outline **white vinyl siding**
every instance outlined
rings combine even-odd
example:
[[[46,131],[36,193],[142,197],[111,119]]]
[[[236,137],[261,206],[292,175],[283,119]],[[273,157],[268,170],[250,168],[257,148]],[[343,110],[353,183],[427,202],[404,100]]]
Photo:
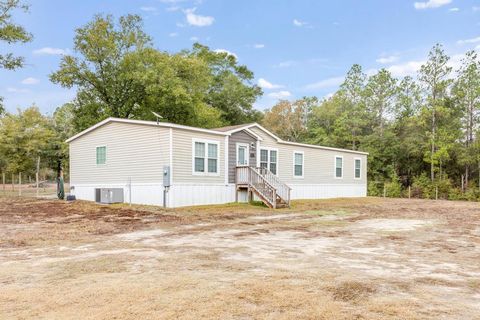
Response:
[[[295,178],[303,178],[304,176],[304,153],[299,151],[295,151],[293,154],[293,174]]]
[[[361,159],[359,158],[355,158],[354,161],[354,178],[357,179],[361,179]]]
[[[289,185],[302,184],[307,185],[326,184],[324,185],[337,184],[366,184],[366,176],[367,156],[363,154],[359,154],[354,152],[313,148],[313,147],[294,145],[278,142],[272,137],[259,128],[254,127],[249,129],[262,138],[257,149],[259,164],[261,164],[260,153],[259,149],[266,148],[264,149],[273,148],[278,150],[278,176],[281,180]],[[304,152],[304,163],[303,167],[304,179],[299,179],[294,176],[294,159],[293,152]],[[335,156],[343,156],[343,178],[335,178]],[[361,158],[361,179],[354,179],[354,158]]]
[[[335,178],[343,178],[343,157],[341,156],[335,156]]]
[[[96,148],[96,164],[98,165],[102,165],[106,163],[106,146],[99,146],[97,147]]]
[[[197,139],[193,139],[192,142],[193,146],[192,157],[193,157],[192,161],[193,175],[219,175],[219,160],[218,156],[219,142],[215,141],[201,140]]]
[[[173,129],[172,135],[173,155],[172,159],[173,165],[173,184],[198,184],[225,183],[225,152],[225,137],[217,135],[174,128]],[[205,152],[202,157],[205,172],[195,173],[195,146],[194,141],[207,143],[205,146]],[[216,158],[212,157],[210,163],[212,167],[216,161],[217,173],[208,173],[208,143],[214,144],[218,146],[216,151],[217,155]],[[211,149],[210,152],[213,157],[214,151],[215,150]]]
[[[169,165],[169,128],[137,124],[119,123],[113,122],[104,125],[70,142],[70,181],[72,185],[79,184],[114,183],[127,184],[130,178],[133,184],[140,183],[154,183],[163,181],[163,166]],[[105,164],[97,166],[97,147],[106,146],[105,155]]]

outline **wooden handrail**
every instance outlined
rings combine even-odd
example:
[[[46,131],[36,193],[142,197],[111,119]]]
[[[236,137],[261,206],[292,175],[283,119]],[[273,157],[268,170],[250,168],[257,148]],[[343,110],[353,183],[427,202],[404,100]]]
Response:
[[[257,168],[244,166],[236,167],[236,184],[244,184],[249,186],[262,196],[269,206],[276,209],[277,201],[277,196],[288,205],[290,204],[290,194],[291,188],[280,180],[279,178],[266,168],[258,167]]]

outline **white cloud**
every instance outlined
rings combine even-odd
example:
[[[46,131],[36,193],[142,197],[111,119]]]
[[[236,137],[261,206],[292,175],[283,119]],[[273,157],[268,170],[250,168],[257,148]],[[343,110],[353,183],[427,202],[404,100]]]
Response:
[[[285,87],[283,85],[273,84],[265,79],[264,78],[260,78],[258,81],[258,84],[261,88],[266,89],[276,89]]]
[[[461,45],[466,44],[471,44],[480,42],[480,37],[475,37],[477,38],[474,38],[462,40],[457,41],[457,44]]]
[[[480,11],[480,6],[473,6],[472,9],[474,12],[479,11]]]
[[[195,42],[199,41],[199,38],[195,36],[191,36],[193,37],[190,37],[190,40]]]
[[[261,49],[265,47],[265,45],[263,44],[254,44],[254,48],[259,49]]]
[[[288,91],[280,91],[276,92],[273,92],[268,94],[268,98],[269,97],[276,99],[284,99],[291,96],[291,93]]]
[[[281,62],[278,64],[273,67],[280,68],[284,68],[291,67],[297,64],[297,62],[292,60],[288,60],[290,61],[285,61]]]
[[[33,54],[40,55],[65,55],[69,53],[70,52],[68,49],[64,49],[48,47],[44,47],[44,48],[34,50],[33,53]]]
[[[177,37],[178,35],[178,33],[174,32],[171,33],[170,32],[168,36],[171,37]]]
[[[415,2],[414,5],[415,9],[420,10],[424,9],[437,8],[448,4],[452,2],[452,0],[429,0],[425,2]]]
[[[325,95],[324,95],[323,99],[326,99],[327,100],[331,98],[335,95],[335,92],[331,92],[329,93]]]
[[[449,11],[452,12],[456,12],[460,11],[460,9],[456,7],[452,8],[450,8]]]
[[[234,53],[228,50],[224,49],[216,49],[212,51],[215,51],[213,52],[220,53],[227,53],[225,54],[233,56],[238,59],[238,56]]]
[[[398,56],[394,55],[390,55],[392,56],[382,56],[377,59],[376,58],[376,63],[377,62],[381,64],[389,64],[397,61],[398,60]]]
[[[415,61],[411,60],[413,61],[409,61],[399,64],[388,67],[387,70],[391,72],[392,76],[397,77],[413,76],[417,73],[421,66],[421,65],[425,63],[425,61]]]
[[[31,92],[27,89],[24,89],[12,87],[8,87],[6,90],[7,92],[14,93],[28,93]]]
[[[147,12],[156,12],[157,10],[157,8],[156,7],[148,6],[143,6],[139,8],[141,9],[140,10]]]
[[[29,77],[24,79],[20,82],[23,84],[29,85],[33,85],[39,83],[39,80],[35,78],[31,77]]]
[[[416,76],[422,65],[426,63],[426,60],[413,60],[391,66],[386,69],[391,72],[392,76],[397,77]],[[462,63],[462,60],[464,56],[463,54],[451,54],[447,65],[452,68],[453,73],[454,72],[459,69]]]
[[[334,77],[322,80],[305,86],[305,89],[310,90],[316,90],[320,89],[336,87],[343,83],[344,79],[343,75],[342,77]]]
[[[183,12],[185,12],[187,21],[189,25],[201,27],[206,26],[212,25],[215,19],[211,16],[204,16],[198,15],[194,13],[196,9],[197,8],[191,8],[193,9],[188,9]]]
[[[302,21],[297,19],[293,19],[293,25],[299,27],[301,27],[307,25],[307,22]]]

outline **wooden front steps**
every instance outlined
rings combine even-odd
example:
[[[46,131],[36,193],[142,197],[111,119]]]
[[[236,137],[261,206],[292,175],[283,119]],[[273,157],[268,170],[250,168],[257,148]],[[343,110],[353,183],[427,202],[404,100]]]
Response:
[[[248,200],[251,201],[254,194],[270,208],[278,208],[289,207],[290,203],[290,187],[278,179],[272,172],[265,168],[257,168],[245,166],[236,167],[236,192],[242,189],[247,189]]]

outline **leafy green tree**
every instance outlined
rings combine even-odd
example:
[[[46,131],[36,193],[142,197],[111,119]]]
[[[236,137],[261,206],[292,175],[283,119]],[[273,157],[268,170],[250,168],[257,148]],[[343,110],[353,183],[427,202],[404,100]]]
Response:
[[[6,165],[5,172],[16,173],[22,172],[29,175],[35,171],[36,163],[39,157],[43,159],[48,157],[49,144],[55,135],[48,118],[42,115],[37,107],[33,106],[24,110],[18,110],[18,114],[13,114],[7,113],[4,117],[0,119],[0,154],[2,154]]]
[[[79,90],[76,102],[76,115],[80,118],[77,123],[81,129],[110,116],[125,118],[130,118],[134,113],[137,103],[142,100],[144,93],[144,88],[131,80],[128,75],[132,71],[130,64],[124,62],[124,58],[127,54],[144,48],[150,45],[150,39],[142,29],[142,22],[140,17],[136,15],[122,16],[116,24],[111,15],[105,16],[97,15],[93,20],[82,27],[77,29],[74,41],[74,51],[77,56],[69,55],[63,56],[59,70],[50,75],[51,81],[67,88],[75,87]]]
[[[195,43],[192,50],[184,52],[190,56],[198,57],[209,66],[212,81],[209,86],[205,99],[205,103],[222,111],[222,117],[225,123],[236,124],[261,120],[262,114],[253,108],[253,104],[262,94],[261,88],[252,83],[254,76],[253,72],[244,65],[239,65],[235,56],[228,53],[211,51],[207,46]]]
[[[67,103],[56,109],[51,119],[49,119],[49,123],[51,130],[55,133],[49,141],[46,152],[46,160],[48,167],[57,171],[57,175],[62,168],[68,176],[69,168],[69,146],[65,141],[77,132],[74,125],[75,111],[75,107],[73,103]]]
[[[12,44],[19,43],[25,43],[32,40],[32,35],[26,31],[24,27],[15,23],[12,19],[12,11],[19,10],[27,11],[29,7],[19,0],[0,0],[0,43]],[[0,69],[14,70],[23,66],[25,57],[17,56],[10,52],[4,53],[0,53]],[[0,96],[0,116],[4,113],[3,100]]]
[[[365,88],[365,98],[368,112],[373,118],[373,125],[377,128],[381,137],[383,136],[386,123],[388,117],[393,115],[394,112],[393,107],[394,107],[393,102],[397,92],[397,80],[393,78],[390,72],[385,69],[381,69],[378,73],[370,77],[369,78]]]
[[[266,110],[262,123],[266,127],[283,139],[289,141],[293,141],[300,142],[305,140],[308,132],[307,127],[308,117],[318,100],[315,98],[304,97],[304,98],[292,102],[285,100],[281,100],[274,106],[270,110]]]
[[[183,124],[207,127],[213,127],[259,120],[262,114],[251,106],[261,94],[261,88],[251,83],[254,75],[246,66],[238,65],[236,59],[231,55],[211,51],[208,47],[196,44],[191,51],[183,51],[177,54],[171,54],[159,51],[151,47],[150,37],[143,32],[141,17],[134,15],[122,16],[116,24],[112,17],[97,15],[91,22],[76,30],[74,45],[75,56],[64,56],[59,69],[50,76],[53,82],[69,88],[74,87],[78,89],[77,96],[74,102],[74,126],[80,130],[108,117],[147,119],[155,119],[150,111],[157,111],[167,121]]]
[[[429,53],[427,62],[421,66],[419,73],[419,79],[423,86],[426,98],[426,109],[424,113],[429,119],[429,138],[430,150],[428,154],[425,158],[430,164],[430,175],[432,182],[435,178],[436,167],[434,166],[438,164],[435,154],[438,148],[437,144],[438,114],[444,107],[444,101],[450,81],[448,77],[451,71],[451,67],[447,64],[450,58],[444,52],[443,48],[440,44],[436,44]]]
[[[133,82],[141,85],[144,89],[144,94],[138,102],[134,115],[141,119],[155,119],[151,111],[159,113],[168,121],[181,124],[194,125],[211,128],[222,126],[224,123],[221,110],[213,107],[205,102],[207,93],[212,80],[209,67],[205,62],[195,57],[178,54],[173,55],[150,48],[128,54],[123,62],[130,65],[133,71],[125,76]]]
[[[12,13],[15,9],[26,11],[28,10],[28,6],[24,4],[19,0],[0,0],[0,42],[6,42],[7,44],[22,43],[28,42],[32,40],[32,35],[26,31],[24,27],[17,24],[12,20]],[[12,53],[0,54],[0,68],[12,70],[22,67],[24,63],[24,57],[16,56]]]
[[[469,178],[472,167],[477,161],[475,154],[476,151],[474,146],[475,132],[478,128],[479,121],[480,101],[480,63],[476,51],[468,51],[458,72],[458,76],[454,84],[452,89],[456,102],[462,109],[463,116],[462,117],[463,141],[464,147],[462,150],[459,161],[464,167],[464,186],[468,187]]]
[[[331,97],[320,102],[318,106],[313,106],[310,113],[308,121],[308,137],[306,142],[316,144],[335,147],[334,146],[340,147],[345,145],[345,141],[341,141],[335,133],[338,118],[341,114],[344,100],[340,94],[336,93]]]
[[[362,130],[365,125],[365,114],[366,108],[364,99],[366,75],[364,74],[360,65],[355,64],[347,73],[346,77],[343,83],[341,84],[339,93],[343,99],[342,106],[340,110],[341,114],[337,121],[336,128],[336,134],[343,136],[343,140],[349,142],[353,150],[357,150],[359,143],[359,138],[362,134]]]

